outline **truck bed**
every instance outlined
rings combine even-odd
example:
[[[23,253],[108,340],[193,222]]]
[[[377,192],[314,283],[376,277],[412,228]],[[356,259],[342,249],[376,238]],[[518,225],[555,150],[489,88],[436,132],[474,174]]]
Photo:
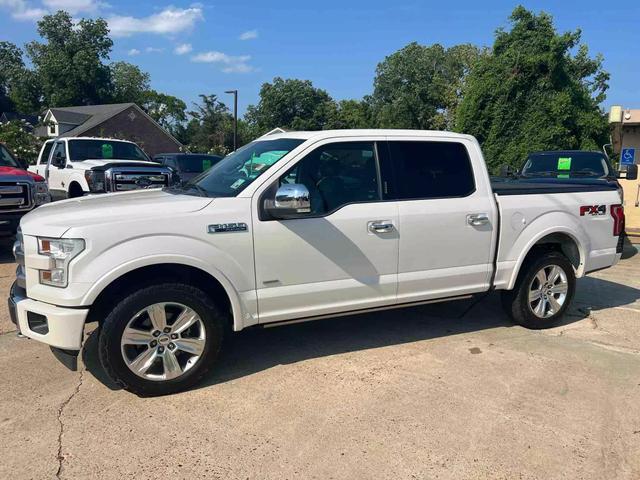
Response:
[[[513,195],[547,194],[562,193],[574,193],[604,191],[614,191],[618,189],[615,183],[599,179],[548,179],[544,178],[530,179],[508,179],[497,177],[491,178],[491,186],[494,193],[500,196]]]

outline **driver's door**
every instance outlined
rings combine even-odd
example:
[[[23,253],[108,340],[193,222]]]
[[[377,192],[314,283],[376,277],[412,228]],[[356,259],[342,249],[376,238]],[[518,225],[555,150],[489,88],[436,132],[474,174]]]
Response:
[[[67,198],[67,186],[65,183],[66,178],[64,169],[65,169],[67,160],[66,143],[63,141],[59,141],[54,144],[53,150],[46,168],[46,172],[45,176],[47,180],[49,189],[54,200],[57,200]]]
[[[384,201],[381,187],[375,141],[333,141],[319,146],[299,160],[293,167],[279,176],[275,182],[304,184],[310,192],[311,212],[299,218],[280,220],[254,214],[253,224],[259,323],[264,323],[329,314],[380,306],[394,303],[396,298],[398,245],[398,203]],[[260,201],[266,199],[258,192],[253,201],[254,209],[261,209]],[[376,225],[391,225],[386,229],[376,230]]]

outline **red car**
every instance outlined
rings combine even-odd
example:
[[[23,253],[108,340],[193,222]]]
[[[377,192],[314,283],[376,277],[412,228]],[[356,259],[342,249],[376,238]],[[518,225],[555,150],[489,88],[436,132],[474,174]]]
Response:
[[[0,142],[0,235],[14,235],[18,228],[21,217],[36,207],[50,201],[50,194],[45,179],[40,175],[27,171],[26,167]]]

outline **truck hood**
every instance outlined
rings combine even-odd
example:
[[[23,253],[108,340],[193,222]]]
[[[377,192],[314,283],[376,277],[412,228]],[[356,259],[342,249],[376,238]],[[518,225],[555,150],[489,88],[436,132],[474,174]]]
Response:
[[[24,234],[29,235],[53,237],[62,237],[66,231],[74,227],[82,227],[98,224],[121,222],[125,219],[132,222],[138,219],[162,218],[177,214],[193,212],[203,209],[214,200],[211,198],[172,193],[163,190],[155,189],[153,190],[140,190],[124,193],[102,194],[65,200],[44,205],[37,208],[22,218],[20,225]]]
[[[148,161],[126,160],[111,159],[107,160],[101,159],[89,159],[81,161],[73,162],[74,168],[90,170],[98,167],[117,166],[121,165],[124,166],[137,166],[155,168],[159,168],[163,166],[159,163]]]
[[[8,166],[0,166],[0,180],[12,181],[27,180],[31,180],[39,182],[45,181],[43,177],[33,172],[24,170],[19,168]]]

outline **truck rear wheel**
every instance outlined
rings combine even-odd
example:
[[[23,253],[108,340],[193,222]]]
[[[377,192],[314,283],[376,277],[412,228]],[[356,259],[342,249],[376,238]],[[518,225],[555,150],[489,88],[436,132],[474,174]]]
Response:
[[[174,393],[191,387],[203,378],[212,368],[218,356],[222,342],[225,318],[208,296],[199,289],[180,283],[161,283],[144,288],[129,295],[120,301],[102,324],[99,339],[99,356],[104,369],[113,380],[127,390],[142,396],[150,396]]]
[[[545,251],[526,261],[522,268],[513,290],[502,292],[502,302],[504,310],[515,322],[528,328],[537,329],[549,328],[557,324],[571,303],[574,295],[576,278],[573,266],[565,256],[555,251]]]

